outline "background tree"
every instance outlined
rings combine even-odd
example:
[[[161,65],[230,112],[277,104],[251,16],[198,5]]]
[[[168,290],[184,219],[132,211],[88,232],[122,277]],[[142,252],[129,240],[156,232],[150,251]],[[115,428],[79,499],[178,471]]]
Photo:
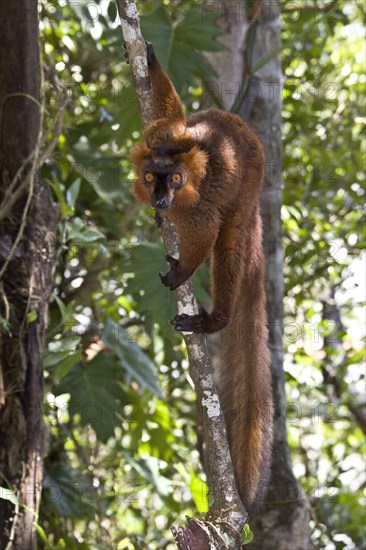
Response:
[[[266,508],[253,524],[255,538],[251,547],[264,548],[307,548],[309,540],[309,520],[308,505],[292,472],[289,447],[287,441],[286,418],[283,412],[287,406],[284,390],[283,353],[283,301],[284,291],[283,268],[282,227],[281,215],[283,182],[282,177],[282,134],[281,130],[282,98],[281,42],[280,38],[281,22],[279,2],[238,2],[227,0],[214,10],[212,3],[205,6],[206,16],[216,21],[227,32],[219,40],[226,45],[225,51],[208,55],[212,66],[216,68],[217,79],[213,89],[225,108],[238,113],[254,128],[265,148],[266,160],[266,177],[261,206],[263,222],[263,237],[266,256],[266,279],[267,305],[272,363],[275,410],[275,439],[271,479]]]
[[[53,203],[50,187],[39,178],[38,168],[53,147],[44,150],[45,137],[41,133],[42,110],[40,94],[41,80],[40,54],[39,50],[37,1],[19,1],[17,7],[3,4],[0,28],[2,38],[0,48],[0,142],[0,334],[0,436],[1,440],[0,461],[1,492],[0,507],[0,548],[30,549],[35,546],[35,525],[40,501],[42,478],[42,465],[45,441],[42,414],[44,395],[42,361],[48,317],[48,304],[52,290],[55,259],[53,249],[59,209]]]

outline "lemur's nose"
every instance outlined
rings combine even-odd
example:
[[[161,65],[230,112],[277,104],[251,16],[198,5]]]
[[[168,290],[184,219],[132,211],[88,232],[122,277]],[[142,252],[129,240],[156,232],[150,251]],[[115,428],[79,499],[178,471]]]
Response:
[[[167,208],[170,206],[170,202],[169,201],[166,197],[161,197],[163,198],[155,199],[157,198],[152,198],[152,206],[155,208],[163,208],[161,209]]]

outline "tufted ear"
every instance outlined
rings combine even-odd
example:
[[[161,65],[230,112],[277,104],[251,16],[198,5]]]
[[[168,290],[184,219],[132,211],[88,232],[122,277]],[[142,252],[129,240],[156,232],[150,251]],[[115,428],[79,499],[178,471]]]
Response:
[[[130,159],[133,163],[135,165],[136,171],[140,169],[141,165],[146,158],[150,156],[151,156],[151,152],[146,143],[146,141],[137,144],[133,146],[130,152]]]
[[[196,144],[189,152],[185,153],[180,156],[184,164],[188,174],[188,182],[195,187],[198,187],[201,182],[206,175],[206,171],[208,160],[208,156],[206,152],[201,150]]]
[[[137,178],[133,184],[132,194],[139,200],[144,203],[150,204],[151,192],[144,184],[142,180],[143,176],[141,173],[141,169],[144,162],[147,158],[151,157],[151,152],[147,145],[145,141],[144,141],[132,147],[130,154],[130,159],[134,166],[134,170],[136,174]]]

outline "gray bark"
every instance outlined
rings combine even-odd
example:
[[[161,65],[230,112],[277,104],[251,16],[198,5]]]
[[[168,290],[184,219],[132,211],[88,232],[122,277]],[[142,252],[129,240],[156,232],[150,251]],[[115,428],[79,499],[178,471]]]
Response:
[[[4,3],[0,20],[0,103],[1,107],[0,148],[0,209],[2,213],[0,228],[0,314],[7,326],[2,325],[0,344],[0,375],[2,382],[0,401],[0,485],[14,492],[21,506],[16,506],[8,500],[0,498],[0,549],[30,550],[35,547],[35,530],[41,490],[44,447],[44,431],[42,423],[43,397],[42,359],[48,315],[48,303],[52,289],[54,265],[53,250],[58,213],[53,204],[49,187],[40,180],[36,170],[42,114],[40,104],[40,57],[39,53],[37,0],[19,0],[16,4]],[[9,194],[18,199],[9,203]]]

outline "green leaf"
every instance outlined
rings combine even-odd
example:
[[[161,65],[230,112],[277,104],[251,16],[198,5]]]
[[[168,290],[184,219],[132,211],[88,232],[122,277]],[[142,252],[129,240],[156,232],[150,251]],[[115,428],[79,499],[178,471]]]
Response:
[[[221,29],[213,24],[208,23],[206,20],[204,25],[202,9],[198,8],[199,9],[191,9],[186,12],[183,18],[180,19],[175,28],[175,34],[177,42],[184,43],[191,46],[191,48],[201,51],[210,51],[215,52],[222,51],[224,48],[219,43],[215,41],[216,38],[225,34]]]
[[[194,502],[199,513],[203,513],[208,511],[208,488],[206,483],[194,472],[193,468],[191,468],[190,473],[190,484],[189,482],[190,489]]]
[[[46,465],[44,474],[43,487],[46,492],[44,499],[48,506],[53,506],[56,510],[58,514],[64,517],[90,517],[92,512],[92,507],[89,501],[84,497],[90,489],[90,481],[77,470],[73,468],[66,462],[58,462],[51,465]]]
[[[58,295],[54,294],[53,293],[53,297],[55,301],[56,302],[61,314],[62,322],[64,322],[68,320],[72,317],[75,312],[75,305],[73,301],[72,301],[66,305],[65,304]]]
[[[154,365],[143,350],[134,342],[129,341],[129,336],[127,332],[121,328],[109,318],[105,321],[105,326],[101,339],[110,349],[114,351],[119,358],[121,366],[126,372],[129,380],[134,379],[142,389],[148,389],[158,396],[162,396],[162,391],[160,387],[158,379],[154,373]]]
[[[105,352],[100,352],[95,358],[84,366],[79,363],[71,369],[54,391],[55,395],[69,393],[71,397],[69,408],[71,415],[79,415],[82,425],[90,425],[95,431],[99,440],[105,442],[114,434],[114,427],[119,425],[116,413],[116,400],[125,405],[130,402],[128,396],[119,385],[120,368],[113,357]]]
[[[60,379],[67,375],[67,374],[80,360],[82,356],[82,350],[79,350],[74,353],[67,356],[59,363],[58,362],[57,367],[54,373],[55,376]]]
[[[63,351],[51,352],[53,351],[48,351],[44,357],[43,362],[43,366],[44,368],[48,368],[57,365],[70,355],[70,351],[68,350],[61,350]]]
[[[74,207],[78,196],[80,191],[81,179],[77,178],[72,185],[68,188],[67,193],[66,195],[68,204],[72,207]]]
[[[166,497],[170,494],[172,490],[169,482],[167,478],[163,477],[160,473],[159,464],[159,460],[153,457],[146,457],[146,459],[141,459],[135,460],[131,458],[128,458],[128,461],[133,468],[143,477],[151,483],[161,497]]]
[[[77,244],[86,244],[101,239],[105,239],[105,235],[99,231],[95,229],[85,229],[85,222],[79,218],[75,218],[69,223],[68,228],[68,239],[73,242]]]
[[[169,463],[174,458],[173,449],[175,438],[172,432],[173,427],[172,424],[171,412],[167,404],[160,400],[157,400],[155,404],[155,410],[153,414],[148,417],[148,423],[153,425],[149,429],[149,440],[139,445],[139,450],[140,454],[144,454],[146,452],[150,455],[163,460]]]
[[[38,312],[34,310],[29,312],[28,312],[26,316],[26,322],[29,324],[37,320],[38,316]]]
[[[0,315],[0,327],[5,331],[9,333],[10,333],[10,322],[5,318]]]
[[[151,324],[155,323],[159,324],[160,329],[163,335],[170,339],[175,335],[169,322],[176,313],[177,309],[176,302],[172,293],[162,285],[158,273],[170,270],[165,260],[165,252],[161,244],[145,243],[136,246],[133,252],[133,262],[131,266],[121,266],[127,272],[133,272],[134,277],[130,279],[127,284],[125,294],[131,293],[137,302],[137,309],[141,315],[146,315]]]
[[[253,541],[254,537],[253,533],[250,528],[249,524],[245,524],[243,529],[242,536],[242,544],[245,545],[246,545]]]
[[[196,51],[219,51],[223,49],[214,39],[225,33],[209,21],[202,25],[202,11],[198,9],[190,9],[175,23],[164,6],[159,5],[156,9],[140,17],[143,36],[152,42],[160,62],[167,71],[178,89],[187,84],[195,85],[194,74],[206,78],[213,77],[213,71]]]
[[[110,21],[113,23],[116,21],[117,17],[117,8],[116,3],[112,0],[111,0],[108,7],[108,10],[107,10]]]
[[[59,202],[61,210],[61,214],[63,219],[69,217],[73,212],[73,208],[66,203],[64,195],[60,184],[58,180],[54,177],[49,182]]]
[[[0,499],[6,500],[11,502],[11,503],[15,505],[19,504],[19,502],[15,494],[12,490],[9,489],[4,487],[0,487]]]

